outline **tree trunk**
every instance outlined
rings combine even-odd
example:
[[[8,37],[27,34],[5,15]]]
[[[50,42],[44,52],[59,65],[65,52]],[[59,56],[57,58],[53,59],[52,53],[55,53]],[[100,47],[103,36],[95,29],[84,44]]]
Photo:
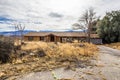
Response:
[[[88,43],[90,43],[90,39],[91,27],[91,23],[89,23],[88,26]]]

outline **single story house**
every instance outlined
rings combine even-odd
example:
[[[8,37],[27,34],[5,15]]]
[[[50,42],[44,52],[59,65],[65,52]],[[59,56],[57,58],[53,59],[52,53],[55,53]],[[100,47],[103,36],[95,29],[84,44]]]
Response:
[[[30,32],[24,35],[24,41],[38,41],[53,42],[71,42],[75,40],[78,40],[79,42],[82,41],[86,41],[87,37],[87,35],[85,33],[81,32]],[[90,37],[91,38],[90,41],[95,44],[102,44],[102,39],[100,38],[99,37],[97,34],[91,34]]]

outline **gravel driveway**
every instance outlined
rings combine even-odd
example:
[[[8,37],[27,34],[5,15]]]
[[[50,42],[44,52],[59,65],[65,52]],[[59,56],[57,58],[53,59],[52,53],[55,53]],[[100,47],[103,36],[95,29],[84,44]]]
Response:
[[[98,60],[93,60],[92,62],[96,64],[93,67],[89,66],[86,68],[76,68],[76,70],[75,71],[71,70],[64,70],[64,68],[61,68],[53,70],[53,73],[54,71],[56,77],[60,79],[60,78],[64,78],[68,79],[72,78],[74,80],[120,80],[120,50],[113,49],[108,47],[102,46],[98,46],[99,50],[100,50]],[[16,79],[18,80],[54,80],[54,79],[50,71],[46,71],[44,72],[40,72],[32,73],[21,76]]]
[[[115,56],[119,56],[120,58],[120,50],[114,49],[109,47],[103,46],[98,46],[98,48],[99,48],[101,53],[105,53],[110,54]]]

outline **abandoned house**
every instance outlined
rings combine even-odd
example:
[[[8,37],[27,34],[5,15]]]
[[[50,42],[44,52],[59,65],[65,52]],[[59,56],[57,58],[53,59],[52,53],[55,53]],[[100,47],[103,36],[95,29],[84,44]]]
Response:
[[[79,42],[86,41],[87,39],[87,37],[85,33],[81,32],[30,32],[24,35],[24,41],[37,41],[52,42],[74,42],[72,41],[77,40]],[[100,38],[99,37],[97,34],[92,34],[91,33],[90,38],[91,43],[98,44],[102,44],[102,39]]]

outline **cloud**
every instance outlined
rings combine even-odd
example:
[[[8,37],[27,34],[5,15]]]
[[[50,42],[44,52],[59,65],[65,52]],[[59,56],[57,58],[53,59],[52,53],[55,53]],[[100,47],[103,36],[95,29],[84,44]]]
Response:
[[[43,24],[40,22],[34,22],[34,24]]]
[[[49,16],[55,18],[62,18],[63,16],[63,15],[53,12],[49,13]]]
[[[77,22],[78,18],[82,15],[85,10],[86,9],[92,6],[93,8],[94,6],[96,13],[97,11],[97,15],[104,16],[106,12],[114,10],[116,10],[120,9],[120,0],[28,0],[0,0],[0,31],[5,31],[12,30],[14,29],[9,27],[12,26],[13,26],[14,23],[21,23],[25,25],[26,27],[26,29],[34,30],[57,29],[71,29],[71,25],[76,22]]]

